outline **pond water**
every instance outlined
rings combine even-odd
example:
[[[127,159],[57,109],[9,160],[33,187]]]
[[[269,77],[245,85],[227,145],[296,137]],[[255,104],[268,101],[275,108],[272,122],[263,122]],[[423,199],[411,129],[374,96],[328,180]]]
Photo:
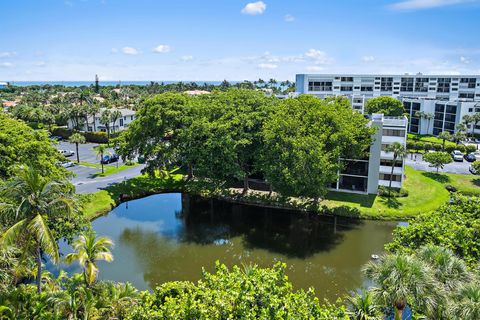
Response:
[[[373,254],[383,253],[383,244],[391,240],[391,233],[396,224],[392,222],[366,221],[341,218],[325,217],[294,211],[263,208],[229,203],[224,201],[208,200],[186,194],[172,193],[152,196],[122,204],[107,215],[96,219],[92,224],[98,235],[106,235],[114,241],[113,255],[115,260],[111,263],[100,262],[100,279],[130,282],[140,289],[151,289],[162,282],[177,280],[199,280],[202,268],[213,272],[216,259],[229,266],[254,263],[266,268],[277,261],[287,262],[287,274],[296,289],[314,287],[318,297],[333,299],[364,285],[360,270]],[[78,271],[78,266],[61,266],[67,271]],[[60,251],[66,255],[71,249],[63,244]]]

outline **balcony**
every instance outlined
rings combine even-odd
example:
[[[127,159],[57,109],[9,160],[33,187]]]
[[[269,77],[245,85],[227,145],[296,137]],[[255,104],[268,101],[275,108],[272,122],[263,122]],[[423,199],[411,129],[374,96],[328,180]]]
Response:
[[[379,172],[381,173],[390,174],[391,172],[391,167],[389,166],[380,166],[379,168]],[[399,175],[403,174],[403,168],[399,167],[394,167],[394,169],[393,173],[397,175]]]

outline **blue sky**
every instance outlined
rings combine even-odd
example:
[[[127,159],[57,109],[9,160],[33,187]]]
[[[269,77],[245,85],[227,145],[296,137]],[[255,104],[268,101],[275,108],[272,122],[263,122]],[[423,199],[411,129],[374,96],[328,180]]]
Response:
[[[294,1],[278,0],[249,1],[229,0],[178,0],[172,1],[154,0],[1,0],[0,8],[0,80],[12,81],[31,80],[91,80],[97,73],[101,80],[252,80],[260,78],[294,79],[296,73],[422,73],[480,74],[480,37],[478,32],[480,12],[480,1],[474,0],[334,0],[298,0]]]

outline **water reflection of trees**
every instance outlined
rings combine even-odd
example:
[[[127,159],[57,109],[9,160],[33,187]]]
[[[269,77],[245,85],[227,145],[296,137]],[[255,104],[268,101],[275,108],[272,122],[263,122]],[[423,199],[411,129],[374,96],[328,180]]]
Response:
[[[285,255],[289,257],[305,258],[319,252],[330,250],[342,241],[345,231],[356,227],[363,222],[358,220],[334,217],[296,211],[266,208],[229,203],[225,201],[207,200],[196,196],[182,195],[183,217],[185,225],[182,241],[190,241],[198,243],[209,244],[218,239],[228,239],[229,237],[242,236],[246,249],[260,248]]]
[[[355,227],[362,222],[357,220],[347,219],[340,219],[308,213],[286,210],[264,208],[234,204],[225,201],[209,200],[194,196],[182,195],[182,212],[174,212],[175,218],[183,220],[181,228],[159,231],[162,236],[181,242],[189,242],[204,245],[210,245],[219,240],[240,236],[244,242],[244,246],[248,249],[260,248],[289,257],[305,258],[319,252],[330,250],[342,241],[344,235],[344,231]],[[124,236],[128,236],[130,231],[126,228]],[[152,234],[148,242],[152,241]]]

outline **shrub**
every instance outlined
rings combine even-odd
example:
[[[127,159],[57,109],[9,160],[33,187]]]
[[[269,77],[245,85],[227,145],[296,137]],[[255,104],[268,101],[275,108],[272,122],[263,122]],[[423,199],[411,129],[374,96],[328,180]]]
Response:
[[[411,150],[415,148],[415,142],[408,140],[407,139],[406,148],[410,150]]]
[[[454,186],[450,184],[446,185],[445,187],[448,191],[452,193],[457,192],[457,188]]]
[[[436,151],[441,151],[442,149],[442,145],[440,144],[433,144],[433,149]]]
[[[450,203],[443,206],[435,211],[422,214],[410,221],[408,227],[397,227],[394,232],[393,242],[386,245],[386,248],[391,251],[405,251],[412,252],[416,249],[429,244],[437,245],[451,249],[456,254],[467,262],[472,267],[477,266],[480,259],[480,232],[478,232],[480,224],[480,198],[455,195],[452,199]]]
[[[424,144],[421,142],[417,142],[414,145],[415,152],[416,151],[424,150]]]
[[[445,152],[450,153],[455,150],[457,150],[457,146],[455,145],[446,145],[445,150]]]
[[[102,132],[101,131],[97,132],[79,132],[84,136],[85,136],[86,141],[92,143],[108,143],[108,136],[106,132]],[[74,132],[73,130],[66,128],[58,127],[53,129],[52,128],[51,134],[55,136],[59,136],[63,138],[64,139],[68,139]],[[114,138],[117,134],[112,134],[111,133],[110,138]]]
[[[424,144],[423,149],[426,151],[433,150],[433,146],[432,143],[428,143],[428,142]]]
[[[466,147],[463,145],[457,145],[456,150],[458,150],[463,153],[467,152],[466,151]]]
[[[465,148],[467,153],[469,153],[477,151],[477,147],[474,145],[466,145]]]
[[[286,265],[278,262],[273,268],[261,268],[254,266],[234,267],[230,270],[224,265],[216,262],[216,273],[209,273],[204,270],[202,279],[195,284],[181,281],[166,283],[156,288],[153,294],[146,292],[138,306],[133,308],[129,319],[271,319],[348,319],[344,307],[321,307],[312,289],[306,292],[302,290],[294,291],[285,273]]]
[[[408,192],[406,189],[400,188],[401,189],[395,188],[391,188],[389,191],[389,187],[383,186],[379,186],[378,190],[378,194],[379,196],[396,198],[401,197],[406,197],[408,196]]]

